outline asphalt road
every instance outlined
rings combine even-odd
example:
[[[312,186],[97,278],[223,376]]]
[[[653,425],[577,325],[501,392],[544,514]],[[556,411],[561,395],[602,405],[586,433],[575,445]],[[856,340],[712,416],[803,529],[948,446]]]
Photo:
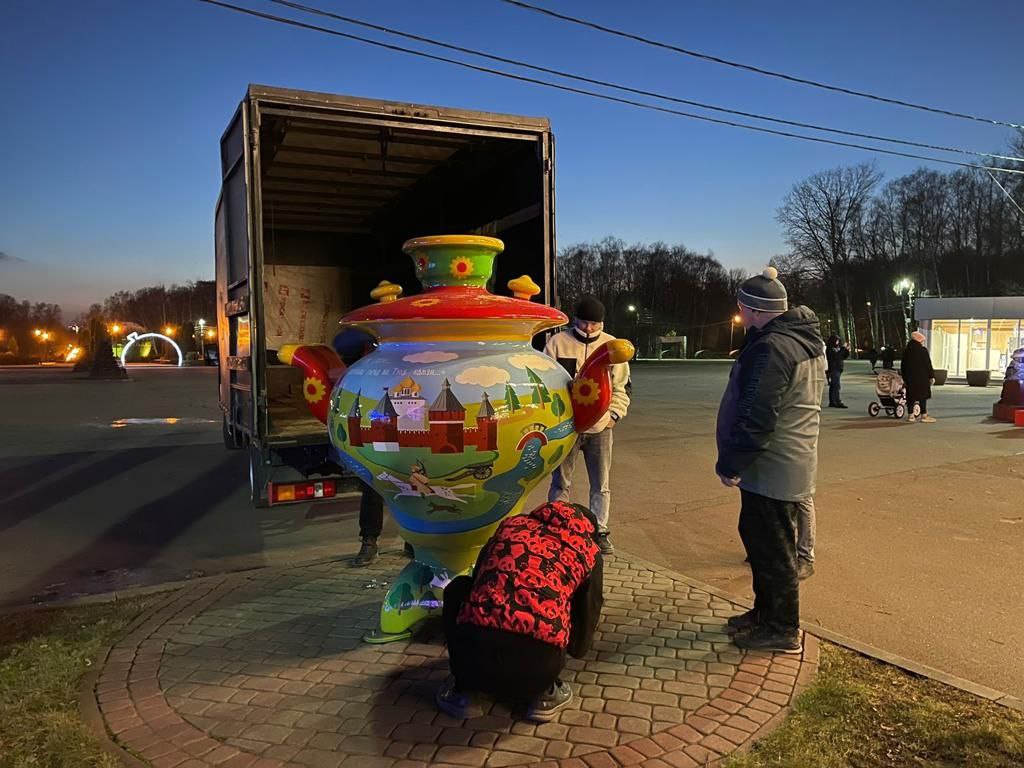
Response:
[[[0,369],[0,604],[24,603],[203,574],[352,553],[357,545],[356,511],[351,503],[256,510],[249,507],[245,455],[222,449],[213,369],[131,368],[131,382],[80,382],[61,369]],[[988,420],[998,388],[938,387],[930,408],[939,423],[911,425],[865,414],[874,390],[865,368],[855,362],[845,377],[844,396],[851,410],[824,409],[820,455],[817,574],[802,589],[803,618],[911,659],[1018,696],[1024,696],[1024,666],[1018,661],[1024,642],[1024,577],[1022,573],[1024,430]],[[749,579],[736,529],[738,493],[721,487],[713,473],[715,412],[728,370],[726,363],[636,365],[633,407],[616,431],[613,477],[612,537],[618,547],[738,595],[749,595]],[[400,546],[389,523],[388,546]]]

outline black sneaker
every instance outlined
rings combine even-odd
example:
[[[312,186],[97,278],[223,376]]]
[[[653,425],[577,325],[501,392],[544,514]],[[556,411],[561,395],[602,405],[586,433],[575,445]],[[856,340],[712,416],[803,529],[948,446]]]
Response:
[[[802,652],[802,646],[800,633],[798,629],[790,633],[777,632],[766,626],[759,626],[746,633],[738,634],[733,638],[733,642],[737,647],[747,650],[760,650],[790,654],[798,654]]]
[[[474,704],[470,695],[458,690],[454,676],[449,675],[438,689],[435,695],[435,703],[441,711],[455,719],[468,719],[482,716],[482,708]]]
[[[609,555],[614,553],[614,546],[609,539],[609,532],[598,532],[595,536],[595,540],[602,554]]]
[[[802,558],[798,559],[798,580],[802,581],[814,575],[815,572],[813,562]]]
[[[835,405],[835,407],[842,409],[848,409],[849,407],[844,403],[840,402]]]
[[[729,617],[727,621],[727,627],[737,632],[744,631],[752,628],[759,623],[759,614],[755,609],[751,609],[743,613]]]
[[[377,537],[364,537],[359,552],[352,562],[352,567],[364,567],[370,565],[377,559],[378,551]]]
[[[548,722],[554,719],[559,711],[567,707],[574,697],[570,686],[560,680],[556,680],[549,689],[530,704],[527,714],[528,719],[538,722]]]

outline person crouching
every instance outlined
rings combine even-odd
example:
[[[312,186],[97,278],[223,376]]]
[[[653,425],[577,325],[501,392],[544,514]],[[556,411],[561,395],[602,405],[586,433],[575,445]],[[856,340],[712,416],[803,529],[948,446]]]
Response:
[[[451,674],[435,694],[438,708],[459,720],[479,714],[470,697],[475,691],[512,703],[529,703],[527,717],[543,723],[550,720],[573,699],[572,689],[560,679],[567,654],[580,659],[589,651],[603,606],[603,560],[596,540],[597,522],[585,506],[551,501],[526,514],[505,519],[480,553],[472,576],[460,576],[451,581],[444,590],[443,617]]]

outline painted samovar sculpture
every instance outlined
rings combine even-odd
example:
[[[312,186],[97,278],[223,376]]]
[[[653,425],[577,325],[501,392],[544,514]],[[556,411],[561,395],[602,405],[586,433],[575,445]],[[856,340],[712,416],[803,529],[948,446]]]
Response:
[[[332,442],[346,467],[382,495],[415,556],[390,586],[381,610],[380,631],[367,636],[367,642],[384,642],[407,638],[414,624],[439,611],[445,583],[471,569],[480,550],[503,518],[519,512],[529,492],[563,460],[579,435],[595,424],[609,406],[611,395],[609,366],[632,358],[633,345],[618,339],[600,347],[586,362],[573,381],[559,364],[530,346],[535,334],[568,322],[562,311],[529,300],[541,290],[527,275],[508,282],[514,297],[497,296],[487,291],[495,257],[505,248],[500,240],[488,237],[452,235],[412,239],[402,249],[413,258],[423,293],[400,299],[402,287],[383,281],[370,295],[379,302],[348,313],[340,323],[364,330],[379,341],[378,348],[346,370],[330,347],[285,347],[278,357],[305,370],[304,393],[313,413],[327,424]]]

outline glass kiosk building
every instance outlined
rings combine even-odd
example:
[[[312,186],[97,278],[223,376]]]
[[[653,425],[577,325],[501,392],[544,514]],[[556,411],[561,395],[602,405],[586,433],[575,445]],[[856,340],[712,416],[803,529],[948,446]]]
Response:
[[[950,377],[964,378],[968,370],[990,370],[993,379],[1003,377],[1013,351],[1024,346],[1024,297],[967,297],[963,298],[918,298],[914,304],[914,316],[920,331],[925,334],[934,367],[947,370]]]

